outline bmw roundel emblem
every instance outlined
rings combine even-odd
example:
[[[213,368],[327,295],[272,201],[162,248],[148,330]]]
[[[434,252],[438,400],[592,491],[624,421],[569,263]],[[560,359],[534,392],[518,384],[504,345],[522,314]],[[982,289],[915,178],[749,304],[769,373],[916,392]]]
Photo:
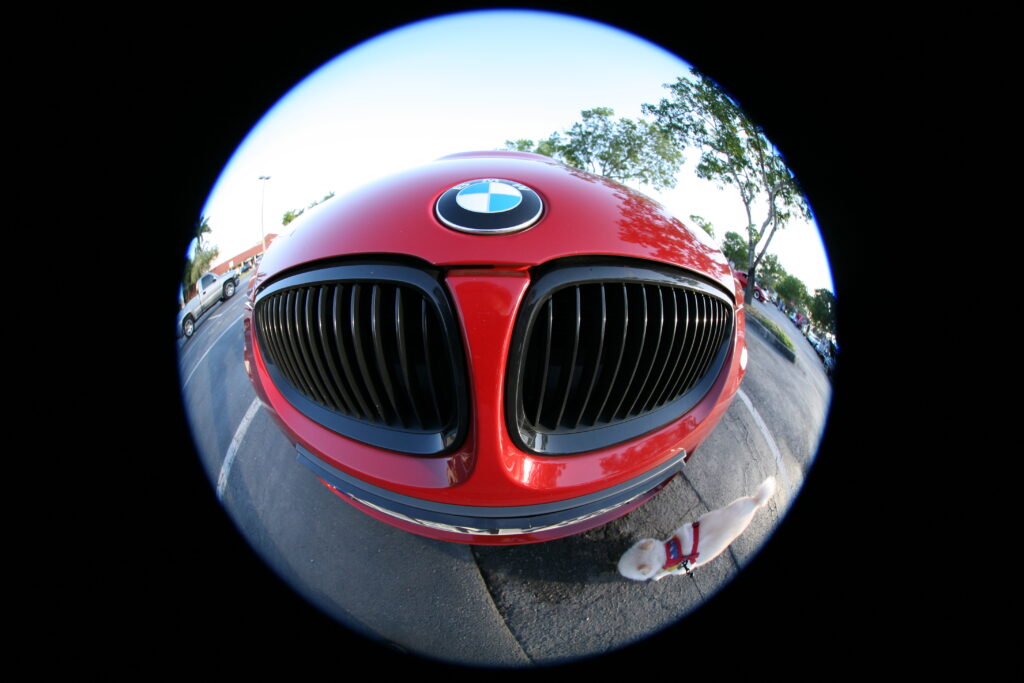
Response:
[[[539,218],[543,209],[543,203],[538,194],[524,184],[502,179],[477,179],[455,185],[442,194],[436,204],[437,217],[445,225],[456,230],[479,234],[503,234],[523,230],[533,225]]]

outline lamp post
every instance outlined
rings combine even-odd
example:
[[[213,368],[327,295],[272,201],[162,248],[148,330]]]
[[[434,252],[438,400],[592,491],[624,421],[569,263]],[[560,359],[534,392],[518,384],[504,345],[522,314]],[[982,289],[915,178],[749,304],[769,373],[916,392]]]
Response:
[[[261,242],[263,253],[266,249],[264,226],[264,209],[265,191],[266,181],[270,179],[270,176],[259,176],[259,180],[263,181],[261,195]]]

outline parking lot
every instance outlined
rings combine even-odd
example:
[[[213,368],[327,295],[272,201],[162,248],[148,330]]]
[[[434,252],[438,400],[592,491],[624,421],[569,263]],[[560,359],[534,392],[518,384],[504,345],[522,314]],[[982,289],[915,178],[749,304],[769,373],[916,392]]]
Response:
[[[831,401],[831,386],[817,355],[797,329],[774,307],[751,303],[789,334],[797,349],[796,363],[783,356],[751,325],[747,325],[748,371],[739,393],[720,424],[677,477],[649,503],[610,524],[576,536],[546,543],[510,547],[453,545],[408,534],[372,519],[339,500],[295,460],[295,452],[256,399],[242,364],[242,317],[247,280],[244,276],[235,297],[217,305],[201,321],[192,339],[178,341],[183,398],[195,444],[214,495],[248,543],[280,578],[316,607],[352,631],[405,652],[459,664],[517,666],[563,662],[614,651],[674,625],[726,587],[778,528],[812,465]],[[775,475],[780,485],[777,495],[726,553],[694,574],[645,583],[628,582],[615,571],[618,558],[639,537],[665,537],[678,526],[751,491],[768,475]]]

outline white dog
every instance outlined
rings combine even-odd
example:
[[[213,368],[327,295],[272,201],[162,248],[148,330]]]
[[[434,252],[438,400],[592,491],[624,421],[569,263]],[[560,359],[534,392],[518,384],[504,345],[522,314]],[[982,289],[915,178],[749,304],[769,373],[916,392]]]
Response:
[[[651,579],[658,580],[670,574],[686,573],[709,562],[719,555],[743,532],[753,519],[755,512],[774,495],[776,486],[774,477],[768,477],[759,487],[754,495],[737,499],[725,507],[702,515],[695,523],[685,525],[676,530],[672,537],[663,542],[655,539],[643,539],[634,544],[618,561],[618,570],[624,577],[639,581]]]

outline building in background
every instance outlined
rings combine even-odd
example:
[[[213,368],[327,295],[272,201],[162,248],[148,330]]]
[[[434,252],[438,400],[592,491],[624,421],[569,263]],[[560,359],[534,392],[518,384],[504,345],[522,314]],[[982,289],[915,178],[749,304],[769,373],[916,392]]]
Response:
[[[241,270],[246,264],[253,265],[257,257],[261,255],[264,250],[262,241],[255,246],[241,253],[236,255],[214,267],[209,271],[219,276],[224,274],[233,268],[238,268]],[[265,243],[268,246],[279,236],[275,233],[270,233],[266,235]]]

